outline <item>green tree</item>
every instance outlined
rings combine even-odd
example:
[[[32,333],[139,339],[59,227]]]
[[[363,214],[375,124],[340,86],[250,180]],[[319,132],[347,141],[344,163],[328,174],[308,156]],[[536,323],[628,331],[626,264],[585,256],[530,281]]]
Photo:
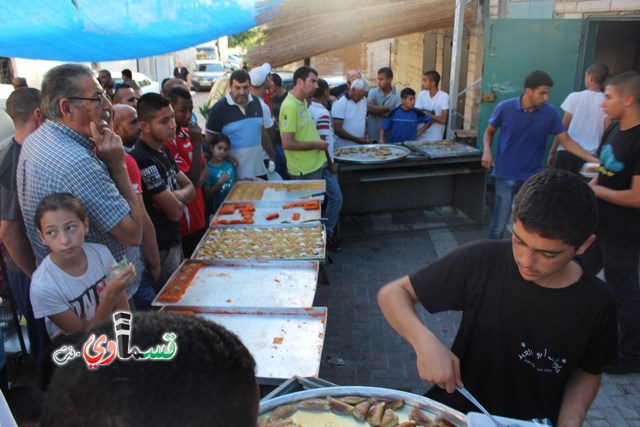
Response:
[[[264,35],[263,31],[261,27],[255,27],[244,32],[233,35],[228,37],[228,42],[230,47],[242,47],[245,52],[261,44]]]

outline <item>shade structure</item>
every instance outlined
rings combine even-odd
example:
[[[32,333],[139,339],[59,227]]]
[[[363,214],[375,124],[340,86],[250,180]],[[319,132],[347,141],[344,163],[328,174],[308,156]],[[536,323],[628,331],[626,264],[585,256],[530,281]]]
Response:
[[[318,1],[284,0],[276,7],[262,13],[258,20],[264,26],[266,35],[263,45],[255,48],[249,52],[249,59],[254,65],[267,62],[274,66],[279,66],[341,48],[363,42],[371,42],[397,36],[453,26],[455,11],[455,0],[328,0]],[[476,2],[470,2],[465,9],[465,22],[471,22],[475,12]]]
[[[0,13],[0,56],[65,61],[77,61],[94,62],[140,58],[167,53],[197,45],[225,35],[230,35],[244,31],[256,25],[256,17],[278,3],[273,1],[242,0],[27,0],[3,1]]]

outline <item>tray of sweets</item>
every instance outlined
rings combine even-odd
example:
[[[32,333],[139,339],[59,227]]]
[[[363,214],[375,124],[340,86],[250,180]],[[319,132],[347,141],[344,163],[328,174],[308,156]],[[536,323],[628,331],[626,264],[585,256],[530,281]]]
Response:
[[[326,188],[325,180],[290,180],[288,181],[238,181],[224,201],[229,202],[267,200],[301,200],[315,198],[323,199]]]
[[[305,308],[228,308],[224,309],[209,307],[166,307],[171,311],[177,311],[198,316],[221,325],[237,335],[253,356],[256,362],[256,376],[261,384],[277,384],[296,375],[304,377],[317,377],[319,371],[327,318],[327,307]]]
[[[407,147],[430,158],[454,157],[461,156],[465,156],[475,154],[481,154],[481,150],[462,143],[451,141],[441,140],[443,141],[407,141],[402,143]]]
[[[334,155],[336,160],[347,163],[366,164],[384,163],[399,160],[409,155],[411,151],[405,147],[395,144],[366,144],[362,145],[355,145],[343,147],[334,150]]]
[[[321,218],[321,205],[319,199],[308,199],[310,200],[290,201],[266,201],[244,202],[227,202],[223,203],[216,213],[210,224],[213,227],[219,226],[266,225],[291,224],[299,224],[313,222],[320,222]]]
[[[460,427],[467,427],[467,417],[462,413],[439,402],[419,395],[397,390],[364,386],[333,386],[300,391],[260,401],[258,426],[281,425],[285,422],[301,427],[324,427],[328,426],[355,427],[384,426],[401,426]]]
[[[225,261],[185,260],[167,282],[151,304],[155,306],[191,306],[228,307],[308,307],[312,306],[316,290],[319,265],[318,261]]]
[[[199,259],[281,259],[287,260],[306,259],[324,259],[326,237],[323,225],[301,225],[297,226],[281,225],[272,227],[258,226],[232,227],[228,226],[213,227],[208,230],[196,249],[192,258]]]

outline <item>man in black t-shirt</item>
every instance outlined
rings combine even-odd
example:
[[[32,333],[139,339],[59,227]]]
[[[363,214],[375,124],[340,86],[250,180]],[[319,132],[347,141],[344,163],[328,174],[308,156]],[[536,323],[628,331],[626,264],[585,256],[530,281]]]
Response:
[[[455,390],[464,385],[493,414],[522,419],[548,418],[558,425],[581,425],[600,384],[602,366],[616,362],[617,319],[614,300],[609,288],[573,258],[585,252],[593,241],[597,220],[597,205],[595,195],[579,177],[566,171],[548,170],[535,175],[524,184],[516,198],[512,241],[480,241],[463,246],[422,270],[388,284],[379,292],[378,301],[387,321],[415,348],[420,378],[436,383],[426,395],[464,412],[478,411]],[[431,313],[449,310],[463,311],[462,320],[451,351],[447,348],[422,324],[413,307],[419,302]]]
[[[604,133],[598,154],[601,164],[590,184],[599,201],[600,216],[597,232],[598,239],[584,257],[586,264],[595,274],[604,266],[605,279],[614,291],[618,310],[619,329],[619,366],[607,368],[607,372],[621,374],[640,371],[640,290],[639,271],[640,249],[640,72],[626,72],[611,79],[606,88],[603,107],[609,118],[614,122]]]
[[[193,185],[187,176],[177,168],[175,160],[162,142],[175,140],[176,124],[172,107],[169,99],[156,93],[148,93],[140,98],[137,106],[141,132],[140,138],[129,153],[136,161],[140,170],[142,179],[142,193],[145,207],[154,224],[160,257],[161,271],[159,281],[153,285],[157,293],[183,260],[181,244],[180,221],[186,205],[196,197]]]

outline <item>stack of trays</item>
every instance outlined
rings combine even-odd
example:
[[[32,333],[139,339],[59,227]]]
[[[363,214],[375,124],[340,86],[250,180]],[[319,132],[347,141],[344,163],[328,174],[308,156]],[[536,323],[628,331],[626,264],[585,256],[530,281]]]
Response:
[[[160,291],[152,305],[168,310],[185,312],[215,321],[238,335],[255,358],[257,366],[257,376],[262,384],[277,384],[295,375],[313,377],[318,375],[328,310],[324,307],[312,308],[317,285],[319,267],[325,256],[326,234],[320,218],[320,200],[324,197],[325,181],[238,182],[213,218],[210,227],[193,254],[193,259],[185,260]]]

